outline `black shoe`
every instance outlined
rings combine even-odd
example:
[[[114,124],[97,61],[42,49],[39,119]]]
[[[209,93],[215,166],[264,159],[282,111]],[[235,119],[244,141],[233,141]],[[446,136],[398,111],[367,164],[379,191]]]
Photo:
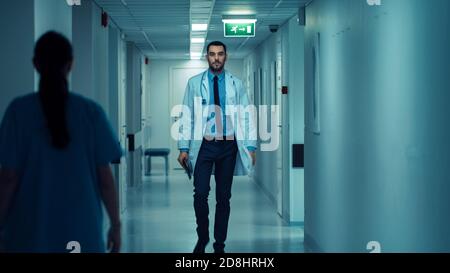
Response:
[[[214,252],[214,253],[218,254],[222,254],[225,253],[224,248],[218,248],[216,249],[215,247]]]
[[[225,248],[225,244],[221,243],[214,243],[213,247],[214,249],[214,253],[219,254],[225,253],[224,248]]]
[[[200,241],[198,241],[193,251],[193,253],[205,253],[205,249],[209,241],[204,242]]]

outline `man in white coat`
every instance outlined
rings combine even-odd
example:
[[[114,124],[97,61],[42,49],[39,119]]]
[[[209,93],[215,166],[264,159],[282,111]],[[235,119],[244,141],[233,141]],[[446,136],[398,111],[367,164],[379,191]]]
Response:
[[[194,206],[196,218],[198,240],[193,253],[204,253],[206,246],[209,242],[209,216],[208,197],[210,189],[210,180],[213,170],[216,183],[216,210],[214,226],[214,253],[224,253],[230,210],[231,187],[234,175],[246,175],[251,171],[256,161],[257,138],[256,133],[256,107],[250,103],[247,93],[241,80],[235,77],[223,68],[227,59],[226,47],[222,42],[214,41],[208,45],[206,58],[209,64],[208,70],[190,79],[187,85],[183,102],[182,116],[180,120],[181,128],[178,143],[178,147],[180,151],[178,161],[186,169],[190,161],[193,167],[194,185]]]

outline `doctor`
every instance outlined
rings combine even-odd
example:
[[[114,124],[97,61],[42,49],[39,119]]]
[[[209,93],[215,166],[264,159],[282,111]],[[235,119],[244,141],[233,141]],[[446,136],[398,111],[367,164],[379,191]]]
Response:
[[[208,44],[206,58],[209,64],[208,70],[190,79],[187,85],[183,102],[184,109],[182,113],[183,125],[178,143],[179,153],[178,161],[186,169],[186,162],[190,160],[194,170],[194,206],[196,218],[198,240],[193,253],[204,253],[206,246],[209,242],[209,216],[208,197],[210,189],[210,178],[213,171],[216,183],[216,210],[214,226],[214,237],[215,241],[213,245],[215,253],[224,253],[230,210],[230,203],[233,175],[246,175],[251,171],[256,161],[256,147],[257,143],[254,106],[250,104],[248,96],[241,81],[223,68],[227,59],[226,45],[221,42],[215,41]]]

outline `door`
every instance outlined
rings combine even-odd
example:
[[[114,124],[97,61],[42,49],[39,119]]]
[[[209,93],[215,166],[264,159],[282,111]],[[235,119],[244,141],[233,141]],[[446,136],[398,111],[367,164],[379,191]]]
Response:
[[[169,114],[175,105],[182,104],[187,83],[190,78],[205,71],[207,67],[185,67],[181,68],[173,67],[170,70],[170,91],[169,110]],[[183,170],[179,164],[177,160],[179,154],[178,150],[177,141],[171,137],[170,142],[171,150],[169,162],[170,170]],[[180,115],[177,115],[177,117],[170,117],[169,125],[170,125],[169,131],[172,126],[178,119]]]
[[[278,127],[278,141],[279,145],[276,151],[276,166],[277,188],[277,211],[282,217],[283,211],[283,153],[283,145],[282,138],[283,140],[284,131],[281,114],[283,107],[281,92],[281,78],[280,61],[278,60],[271,63],[271,95],[274,99],[272,104],[279,107],[278,117],[276,123]]]
[[[281,195],[278,201],[278,211],[284,219],[288,220],[289,206],[289,194],[290,190],[289,185],[290,181],[289,176],[290,163],[289,142],[289,112],[287,96],[282,94],[282,60],[280,56],[275,64],[276,68],[276,93],[277,103],[279,107],[279,119],[278,123],[279,131],[279,148],[277,152],[277,165],[278,171],[277,173],[279,178],[281,190]]]
[[[127,60],[125,52],[126,52],[126,44],[120,39],[119,46],[119,75],[118,79],[119,83],[118,108],[119,132],[119,140],[121,144],[121,148],[125,150],[125,154],[121,161],[119,169],[119,192],[120,208],[121,212],[124,212],[126,208],[127,177],[127,150],[128,144],[127,140],[126,111],[126,66]]]
[[[117,136],[122,148],[126,146],[125,131],[125,112],[124,105],[125,107],[124,94],[124,78],[122,72],[121,73],[124,60],[121,51],[122,44],[119,35],[118,30],[110,26],[109,31],[109,48],[108,52],[109,64],[109,113],[108,115],[114,131]],[[116,163],[111,166],[114,172],[114,178],[117,185],[117,190],[119,193],[120,207],[122,213],[125,209],[125,204],[126,188],[122,187],[126,184],[126,167],[127,167],[125,158],[121,158],[120,164]]]

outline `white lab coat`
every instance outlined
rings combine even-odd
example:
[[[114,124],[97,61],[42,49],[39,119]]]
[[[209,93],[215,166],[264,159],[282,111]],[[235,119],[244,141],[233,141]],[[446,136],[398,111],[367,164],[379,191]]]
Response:
[[[210,98],[210,94],[207,71],[204,72],[189,79],[186,89],[182,105],[186,106],[182,112],[180,124],[183,124],[183,129],[179,136],[178,145],[178,149],[189,148],[189,158],[194,169],[203,138],[206,132],[207,118],[203,113],[209,106]],[[252,160],[248,148],[250,146],[257,147],[257,138],[256,111],[251,114],[246,114],[241,111],[237,111],[234,118],[230,119],[236,132],[240,129],[244,137],[235,137],[238,147],[238,151],[234,173],[235,176],[242,176],[250,174],[253,169]],[[241,80],[235,77],[227,71],[225,71],[226,105],[230,105],[246,107],[255,107],[251,103]],[[195,136],[195,129],[200,130],[201,135]],[[197,102],[201,99],[201,103],[194,103],[196,97]]]

